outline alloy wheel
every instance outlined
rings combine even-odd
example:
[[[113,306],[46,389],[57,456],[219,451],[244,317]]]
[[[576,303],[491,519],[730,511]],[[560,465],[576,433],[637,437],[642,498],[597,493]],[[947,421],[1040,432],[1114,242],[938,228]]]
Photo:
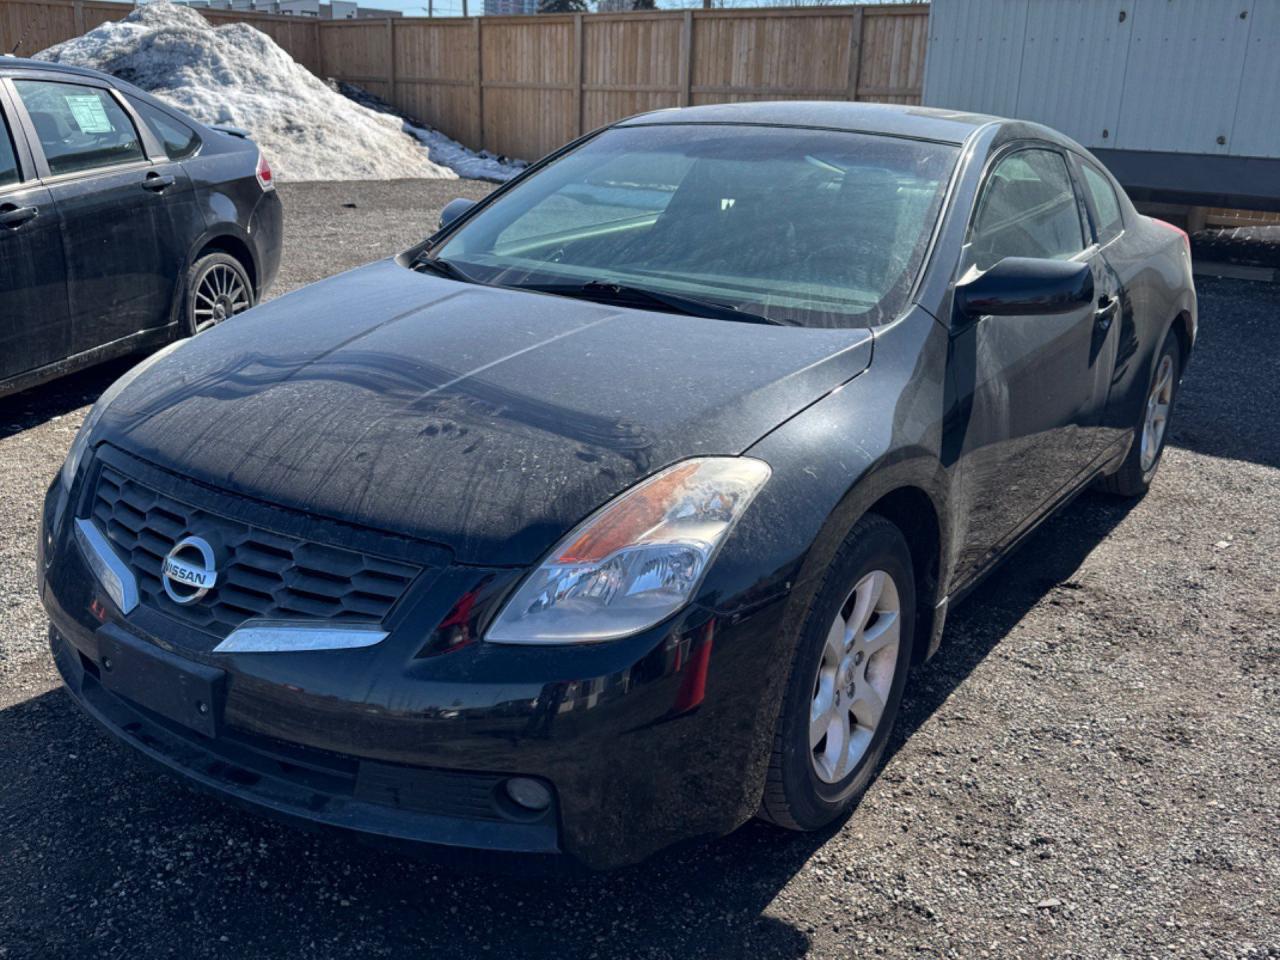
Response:
[[[192,307],[195,332],[200,332],[221,322],[228,317],[244,312],[252,305],[247,286],[239,273],[226,263],[214,263],[205,271],[196,284]]]
[[[1159,455],[1162,446],[1171,405],[1174,385],[1173,358],[1166,353],[1161,359],[1153,386],[1147,402],[1141,439],[1140,458],[1141,469],[1144,473],[1151,469]]]
[[[896,670],[901,632],[901,609],[897,585],[885,571],[873,571],[860,579],[842,605],[828,631],[816,677],[810,711],[809,736],[810,757],[814,772],[823,783],[835,784],[847,777],[857,766],[870,747],[889,698]]]

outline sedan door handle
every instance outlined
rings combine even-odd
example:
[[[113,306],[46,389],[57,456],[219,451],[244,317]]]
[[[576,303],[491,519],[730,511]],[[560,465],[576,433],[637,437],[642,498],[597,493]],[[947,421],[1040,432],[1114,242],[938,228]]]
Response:
[[[1105,295],[1098,300],[1098,307],[1095,313],[1096,324],[1105,331],[1110,325],[1120,305],[1118,298]]]
[[[174,185],[176,179],[171,175],[164,175],[153,173],[148,173],[144,179],[141,187],[156,192],[161,192],[169,187]]]
[[[16,229],[38,216],[38,208],[34,206],[19,207],[12,205],[5,205],[0,208],[0,226],[12,229]]]

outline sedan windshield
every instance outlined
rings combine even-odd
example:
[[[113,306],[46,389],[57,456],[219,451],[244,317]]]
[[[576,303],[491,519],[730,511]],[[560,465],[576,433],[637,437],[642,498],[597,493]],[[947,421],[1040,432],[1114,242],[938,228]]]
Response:
[[[903,309],[924,255],[958,149],[952,146],[883,136],[809,129],[673,124],[611,128],[521,182],[481,211],[427,255],[474,281],[605,300],[611,290],[621,303],[661,309],[660,298],[636,296],[646,291],[723,307],[718,316],[818,327],[870,326],[892,319]]]

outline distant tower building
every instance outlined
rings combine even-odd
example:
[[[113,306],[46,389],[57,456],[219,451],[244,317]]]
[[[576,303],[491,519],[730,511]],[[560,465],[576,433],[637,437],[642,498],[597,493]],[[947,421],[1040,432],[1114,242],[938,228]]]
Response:
[[[485,15],[495,16],[500,15],[532,15],[538,13],[538,0],[484,0],[483,10]]]

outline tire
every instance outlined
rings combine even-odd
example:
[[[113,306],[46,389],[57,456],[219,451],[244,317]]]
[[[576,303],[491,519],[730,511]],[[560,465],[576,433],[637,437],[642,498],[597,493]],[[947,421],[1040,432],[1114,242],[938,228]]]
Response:
[[[916,597],[910,549],[901,531],[885,518],[870,513],[856,524],[836,554],[805,618],[775,731],[773,749],[759,816],[788,830],[819,830],[847,813],[872,781],[894,726],[911,660]],[[883,612],[860,616],[864,588],[877,609],[896,607],[896,628]],[[868,704],[882,703],[876,722],[867,727]],[[840,730],[848,729],[849,750],[841,750]],[[816,746],[812,738],[825,726],[826,732]],[[875,575],[886,578],[876,594]]]
[[[1147,492],[1159,467],[1168,436],[1168,427],[1171,420],[1180,382],[1181,368],[1180,344],[1172,329],[1166,337],[1152,367],[1147,394],[1139,421],[1134,428],[1134,438],[1129,451],[1120,468],[1113,473],[1099,479],[1098,486],[1105,492],[1124,497],[1141,497]],[[1158,411],[1163,404],[1163,419],[1155,436],[1153,450],[1148,450],[1148,435],[1155,427],[1149,423],[1149,415]]]
[[[182,325],[184,335],[193,336],[214,326],[228,317],[241,313],[253,306],[255,302],[254,290],[247,271],[240,261],[227,253],[213,252],[197,258],[188,271]]]

